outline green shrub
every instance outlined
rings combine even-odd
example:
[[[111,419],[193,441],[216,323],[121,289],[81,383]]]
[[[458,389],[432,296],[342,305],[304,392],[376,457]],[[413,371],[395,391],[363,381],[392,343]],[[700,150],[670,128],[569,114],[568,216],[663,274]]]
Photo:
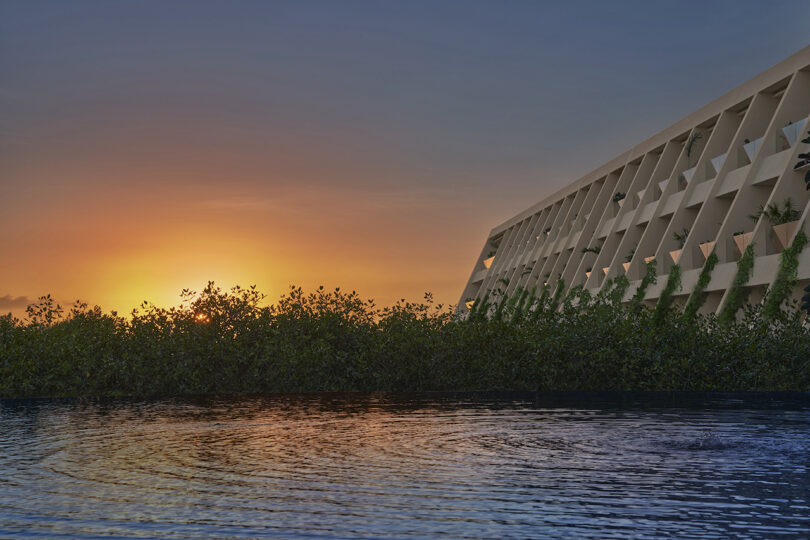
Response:
[[[714,316],[679,317],[673,309],[656,312],[639,305],[634,308],[621,304],[629,283],[623,276],[606,285],[596,297],[580,286],[564,297],[562,284],[536,300],[533,291],[516,290],[515,301],[498,299],[500,318],[485,295],[466,318],[455,314],[451,307],[436,305],[429,294],[419,303],[401,301],[383,309],[349,291],[319,289],[309,294],[294,286],[272,306],[263,305],[263,296],[254,288],[223,291],[211,284],[199,294],[187,292],[180,306],[167,310],[146,303],[126,319],[79,303],[65,312],[47,296],[31,310],[25,322],[8,316],[0,317],[0,396],[157,395],[288,392],[619,389],[658,390],[810,390],[810,329],[795,310],[767,322],[761,306],[747,306],[739,319],[721,325]],[[676,271],[671,271],[667,289],[677,282]]]

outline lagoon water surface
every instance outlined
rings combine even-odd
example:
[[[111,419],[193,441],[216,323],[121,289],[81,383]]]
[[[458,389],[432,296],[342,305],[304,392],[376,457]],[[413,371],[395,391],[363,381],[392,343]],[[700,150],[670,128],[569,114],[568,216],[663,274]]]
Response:
[[[168,537],[173,538],[430,538],[442,534],[455,538],[598,537],[774,538],[810,536],[810,399],[806,396],[754,395],[645,395],[568,393],[545,395],[289,395],[188,400],[0,400],[0,538]]]

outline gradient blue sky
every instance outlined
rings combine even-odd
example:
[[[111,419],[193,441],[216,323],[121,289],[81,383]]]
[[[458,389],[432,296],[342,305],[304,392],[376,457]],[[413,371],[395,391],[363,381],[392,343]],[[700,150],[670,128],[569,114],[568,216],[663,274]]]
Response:
[[[628,2],[325,1],[265,2],[74,1],[2,0],[0,10],[0,311],[17,310],[29,299],[48,292],[63,300],[78,298],[125,311],[144,298],[171,304],[182,287],[200,288],[208,278],[226,285],[255,283],[275,297],[290,283],[348,287],[386,303],[432,290],[442,302],[456,302],[487,232],[499,223],[810,43],[810,12],[806,1]]]

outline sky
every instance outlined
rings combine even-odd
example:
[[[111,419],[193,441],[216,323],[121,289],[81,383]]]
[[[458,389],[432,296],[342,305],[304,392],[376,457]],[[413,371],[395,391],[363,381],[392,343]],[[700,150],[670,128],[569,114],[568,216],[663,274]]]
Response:
[[[257,285],[273,302],[292,285],[352,289],[384,306],[399,299],[418,300],[429,290],[441,303],[456,303],[490,229],[810,43],[810,11],[803,1],[624,2],[464,1],[167,1],[1,0],[0,17],[0,311],[21,315],[26,304],[47,293],[66,305],[77,299],[125,314],[145,299],[165,307],[178,303],[181,289],[200,290],[210,279],[223,287]]]

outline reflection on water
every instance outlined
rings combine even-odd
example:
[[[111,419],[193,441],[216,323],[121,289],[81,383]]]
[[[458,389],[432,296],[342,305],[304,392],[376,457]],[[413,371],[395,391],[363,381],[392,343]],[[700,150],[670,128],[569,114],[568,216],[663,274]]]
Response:
[[[580,394],[487,396],[292,396],[149,401],[91,401],[69,400],[0,401],[0,537],[155,537],[190,538],[267,537],[346,538],[451,536],[468,538],[581,537],[761,537],[810,536],[810,398],[732,395],[659,397]]]

